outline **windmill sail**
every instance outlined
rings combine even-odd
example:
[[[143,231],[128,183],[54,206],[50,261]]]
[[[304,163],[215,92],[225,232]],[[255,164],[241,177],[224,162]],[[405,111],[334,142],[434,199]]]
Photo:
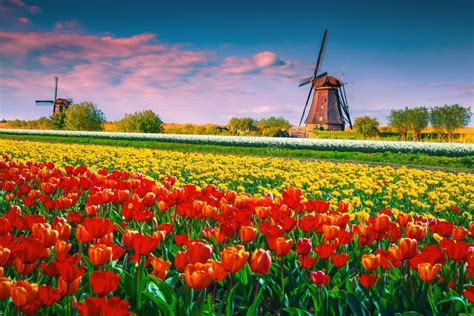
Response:
[[[312,82],[305,105],[302,115],[300,119],[299,126],[301,126],[309,101],[312,91],[314,87],[314,79],[316,79],[322,62],[324,50],[326,45],[327,34],[327,30],[325,30],[322,41],[316,64],[315,67],[313,77],[306,78],[301,81],[299,86],[302,86]]]
[[[327,30],[325,30],[315,67],[313,76],[301,80],[299,86],[302,86],[311,83],[310,88],[299,124],[300,126],[304,119],[311,95],[313,92],[313,97],[309,111],[305,121],[306,126],[306,130],[322,129],[335,130],[344,130],[346,123],[352,128],[352,123],[350,118],[344,86],[342,81],[325,73],[319,74],[324,56],[325,47],[327,42]]]

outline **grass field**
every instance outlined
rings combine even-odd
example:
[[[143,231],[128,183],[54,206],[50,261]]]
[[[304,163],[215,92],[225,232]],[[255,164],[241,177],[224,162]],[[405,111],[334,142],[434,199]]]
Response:
[[[462,170],[474,170],[474,158],[470,157],[438,157],[425,154],[395,153],[386,152],[376,153],[348,152],[320,151],[301,149],[290,149],[278,147],[252,147],[232,146],[206,145],[159,142],[155,141],[133,140],[106,139],[82,137],[65,137],[34,135],[6,135],[0,134],[0,139],[31,140],[47,142],[64,143],[94,144],[115,146],[138,147],[185,152],[216,153],[223,154],[248,155],[266,157],[281,157],[307,159],[319,159],[352,162],[361,162],[375,164],[384,164],[401,165],[417,167],[432,167],[445,169]]]

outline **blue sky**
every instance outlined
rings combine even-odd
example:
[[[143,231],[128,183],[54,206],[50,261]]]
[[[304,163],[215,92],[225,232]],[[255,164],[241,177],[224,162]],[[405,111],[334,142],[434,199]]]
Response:
[[[51,97],[52,91],[52,76],[60,75],[60,97],[72,97],[76,101],[92,100],[103,109],[108,119],[113,120],[136,110],[153,109],[167,122],[224,123],[232,116],[266,117],[272,115],[281,115],[296,123],[303,108],[307,89],[297,87],[299,78],[311,75],[324,28],[330,29],[322,70],[340,77],[344,67],[344,81],[354,82],[347,86],[348,99],[353,117],[368,114],[385,122],[390,109],[408,106],[431,106],[456,103],[472,106],[474,98],[474,1],[340,1],[332,3],[315,1],[58,1],[0,0],[0,118],[17,118],[28,119],[50,114],[48,108],[34,106],[34,99]]]

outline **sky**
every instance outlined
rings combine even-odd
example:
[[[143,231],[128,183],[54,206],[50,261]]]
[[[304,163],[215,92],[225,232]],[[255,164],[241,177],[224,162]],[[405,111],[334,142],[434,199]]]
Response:
[[[59,98],[73,98],[74,102],[92,101],[100,107],[110,121],[119,119],[126,113],[150,109],[159,114],[163,121],[169,123],[225,123],[232,117],[254,117],[283,116],[296,125],[299,121],[309,87],[298,87],[299,80],[312,74],[324,30],[328,28],[328,40],[321,69],[345,81],[351,116],[367,115],[377,117],[383,125],[391,109],[416,106],[433,106],[458,103],[473,107],[474,99],[474,0],[430,1],[290,1],[267,0],[211,1],[145,1],[105,0],[91,1],[49,0],[0,0],[0,119],[31,119],[51,115],[51,107],[35,107],[35,99],[53,99],[53,77],[59,76]]]

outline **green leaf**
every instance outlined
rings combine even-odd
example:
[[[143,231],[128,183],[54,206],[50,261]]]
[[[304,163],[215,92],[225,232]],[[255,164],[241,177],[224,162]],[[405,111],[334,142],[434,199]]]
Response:
[[[247,314],[247,316],[257,316],[258,314],[258,307],[262,299],[263,292],[264,288],[262,288],[264,287],[260,288],[255,298],[255,299],[249,308]]]
[[[144,295],[149,298],[154,305],[158,308],[158,310],[162,311],[166,314],[164,315],[175,315],[175,314],[171,307],[162,299],[154,294],[147,291],[146,292],[145,290]]]
[[[233,315],[234,307],[234,299],[235,291],[238,285],[237,283],[230,291],[228,295],[227,295],[226,314],[227,315]]]
[[[355,296],[355,295],[351,293],[347,293],[347,301],[352,312],[356,315],[368,315],[368,313],[367,309],[360,299]]]
[[[304,309],[294,307],[290,307],[282,309],[290,315],[299,315],[297,316],[304,315],[312,315],[311,313]]]

